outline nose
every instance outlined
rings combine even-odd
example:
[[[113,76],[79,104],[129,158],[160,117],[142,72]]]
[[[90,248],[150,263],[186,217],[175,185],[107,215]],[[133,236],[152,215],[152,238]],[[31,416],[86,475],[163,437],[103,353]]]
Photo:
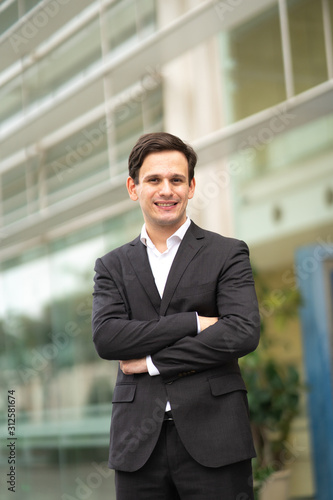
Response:
[[[159,195],[163,196],[164,197],[170,197],[172,194],[172,188],[171,184],[168,179],[164,179],[161,183],[159,187]]]

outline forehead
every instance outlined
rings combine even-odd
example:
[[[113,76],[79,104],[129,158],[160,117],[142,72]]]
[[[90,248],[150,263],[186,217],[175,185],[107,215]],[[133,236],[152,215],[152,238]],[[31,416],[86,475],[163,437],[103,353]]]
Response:
[[[160,175],[176,174],[188,176],[188,163],[187,159],[184,154],[179,151],[164,151],[160,152],[156,152],[147,155],[142,164],[140,170],[140,176],[144,176],[153,174]]]

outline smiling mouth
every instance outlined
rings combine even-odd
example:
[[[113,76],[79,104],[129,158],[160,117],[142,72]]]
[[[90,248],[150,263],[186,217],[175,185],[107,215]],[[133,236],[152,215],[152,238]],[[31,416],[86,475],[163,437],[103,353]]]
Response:
[[[159,207],[171,207],[177,205],[177,202],[161,203],[156,202],[155,205]]]

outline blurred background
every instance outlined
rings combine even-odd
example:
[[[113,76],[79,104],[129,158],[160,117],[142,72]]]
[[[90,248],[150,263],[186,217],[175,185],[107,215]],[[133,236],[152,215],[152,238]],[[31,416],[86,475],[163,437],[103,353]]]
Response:
[[[222,1],[178,0],[1,0],[0,5],[0,393],[1,427],[0,486],[2,500],[12,498],[8,483],[8,391],[16,391],[16,498],[32,500],[114,499],[112,472],[106,469],[112,394],[118,364],[99,359],[92,344],[90,323],[93,269],[96,258],[139,235],[143,220],[138,205],[129,200],[125,187],[128,155],[138,136],[145,132],[166,130],[191,143],[198,153],[197,192],[189,207],[189,216],[202,227],[247,241],[255,273],[268,350],[277,362],[295,367],[304,386],[279,462],[290,471],[289,498],[325,500],[333,499],[333,398],[332,394],[333,212],[333,0],[228,0]],[[252,401],[258,402],[260,395],[253,394]],[[275,322],[277,311],[284,319]]]

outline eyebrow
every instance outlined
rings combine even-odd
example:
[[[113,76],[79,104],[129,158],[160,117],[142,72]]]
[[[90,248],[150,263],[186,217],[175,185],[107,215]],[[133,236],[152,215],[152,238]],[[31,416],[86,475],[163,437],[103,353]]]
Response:
[[[150,174],[146,175],[143,179],[143,181],[152,179],[156,178],[160,178],[162,177],[160,173],[159,175],[158,173],[156,174]],[[170,175],[170,177],[171,179],[176,178],[182,179],[182,180],[186,181],[186,176],[183,176],[185,175],[175,173],[175,174]]]

